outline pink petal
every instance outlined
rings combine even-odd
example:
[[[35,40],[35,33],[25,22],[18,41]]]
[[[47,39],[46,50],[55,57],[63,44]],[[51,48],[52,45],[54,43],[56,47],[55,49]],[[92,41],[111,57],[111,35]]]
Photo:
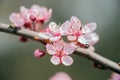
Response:
[[[22,27],[24,25],[25,21],[24,20],[20,15],[21,14],[13,13],[12,13],[9,18],[11,22],[13,22],[16,27]]]
[[[56,65],[60,64],[60,58],[57,56],[52,56],[50,60],[54,65]]]
[[[78,38],[75,36],[67,36],[67,39],[70,41],[74,41]]]
[[[93,47],[92,45],[87,48],[87,49],[94,52],[95,50],[94,45]]]
[[[109,80],[120,80],[120,74],[116,73],[112,73],[111,79]]]
[[[71,78],[67,73],[63,72],[57,72],[54,76],[49,79],[50,80],[73,80]]]
[[[50,41],[55,42],[61,39],[61,36],[53,36],[55,37],[51,37],[50,40]]]
[[[66,44],[64,47],[63,52],[68,55],[73,53],[75,50],[75,46],[72,44]]]
[[[61,60],[62,62],[65,66],[69,66],[72,65],[73,61],[73,59],[69,56],[62,56]]]
[[[56,41],[58,42],[54,42],[53,45],[55,46],[56,50],[61,51],[63,49],[63,45],[64,45],[62,41]]]
[[[48,53],[48,54],[52,55],[56,54],[56,50],[54,46],[50,44],[48,44],[45,46]]]
[[[94,31],[97,27],[97,24],[95,23],[91,23],[84,25],[82,28],[82,33],[90,33]]]
[[[64,22],[61,26],[60,29],[61,36],[62,35],[67,35],[71,33],[70,30],[71,32],[71,26],[70,28],[71,24],[69,21]]]
[[[49,39],[54,36],[50,33],[48,32],[40,32],[39,35],[40,39]]]
[[[99,36],[95,33],[90,33],[92,34],[81,35],[78,39],[79,42],[83,44],[93,45],[99,40]]]
[[[80,30],[81,26],[81,22],[80,21],[76,16],[72,16],[70,20],[72,27],[72,29],[76,30]]]
[[[58,34],[59,33],[60,35],[60,30],[58,25],[54,22],[50,22],[49,26],[50,30],[53,34]]]
[[[20,7],[20,12],[21,16],[25,19],[26,23],[27,23],[31,22],[29,10],[23,6]]]

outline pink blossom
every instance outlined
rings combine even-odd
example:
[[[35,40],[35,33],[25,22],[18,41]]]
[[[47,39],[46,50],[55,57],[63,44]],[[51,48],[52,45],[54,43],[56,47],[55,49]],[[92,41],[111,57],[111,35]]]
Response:
[[[34,5],[29,9],[23,6],[20,7],[20,13],[12,13],[9,18],[12,23],[17,27],[27,26],[25,25],[29,24],[31,24],[26,27],[30,27],[33,25],[31,25],[33,22],[34,20],[35,24],[39,22],[41,24],[43,24],[45,22],[49,21],[49,20],[51,17],[52,13],[52,9],[48,9],[44,7],[41,7],[37,5]]]
[[[58,42],[54,42],[53,44],[48,44],[46,45],[46,49],[48,53],[48,54],[52,55],[51,59],[50,60],[54,65],[58,65],[58,64],[62,63],[66,66],[68,66],[72,64],[73,63],[73,59],[68,55],[72,54],[75,50],[75,47],[72,43],[66,44],[61,41],[56,41]]]
[[[34,14],[31,14],[31,16],[36,18],[37,21],[41,21],[46,22],[51,18],[52,13],[52,9],[47,9],[46,7],[42,7],[37,5],[33,5],[30,10],[32,10],[30,11]]]
[[[67,35],[67,39],[70,41],[74,41],[78,40],[76,41],[80,43],[81,44],[85,44],[83,45],[87,44],[90,45],[94,45],[99,39],[98,35],[92,31],[95,31],[96,27],[96,23],[89,23],[85,25],[82,26],[80,21],[77,17],[73,16],[74,17],[71,17],[70,21],[67,21],[62,24],[60,28],[61,31],[60,31],[62,35]]]
[[[17,27],[22,27],[23,26],[25,22],[22,16],[18,13],[12,13],[9,18],[12,23]]]
[[[61,39],[60,28],[55,22],[50,22],[49,27],[44,30],[43,31],[39,33],[39,37],[42,37],[43,35],[44,39],[48,39],[53,42],[57,41]]]
[[[120,80],[120,74],[116,73],[112,73],[111,79],[109,80]]]
[[[39,49],[36,49],[34,52],[34,56],[39,59],[40,58],[44,56],[45,54],[45,52]]]
[[[59,72],[57,73],[48,80],[72,80],[72,79],[67,73],[63,72]]]

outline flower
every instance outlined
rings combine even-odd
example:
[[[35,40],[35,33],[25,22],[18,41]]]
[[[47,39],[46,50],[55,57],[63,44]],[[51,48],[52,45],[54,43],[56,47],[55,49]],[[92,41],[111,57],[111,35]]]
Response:
[[[58,42],[54,42],[53,44],[48,44],[46,45],[46,49],[48,53],[48,54],[52,55],[52,56],[50,60],[54,65],[57,65],[62,63],[63,64],[66,66],[68,66],[72,64],[73,63],[73,59],[68,55],[72,54],[75,50],[75,48],[74,44],[71,43],[67,44],[66,44],[61,41],[56,41]]]
[[[63,72],[58,72],[48,80],[72,80],[72,79],[67,73]]]
[[[49,21],[49,20],[51,17],[52,13],[52,9],[47,9],[46,7],[42,7],[37,5],[34,5],[29,9],[23,6],[20,7],[20,13],[12,13],[9,18],[12,23],[17,27],[22,27],[27,25],[27,27],[31,27],[33,25],[30,25],[34,22],[36,23],[40,22],[38,23],[43,24],[45,22]]]
[[[113,72],[111,77],[112,78],[108,80],[120,80],[120,74]]]
[[[48,27],[47,29],[46,27],[46,29],[39,33],[39,37],[44,37],[44,39],[48,39],[53,42],[57,41],[61,39],[60,28],[55,22],[50,22],[50,23]]]
[[[94,45],[99,39],[98,35],[92,31],[95,31],[96,27],[96,23],[89,23],[85,25],[81,25],[81,21],[76,17],[74,16],[72,17],[71,17],[70,21],[67,21],[62,24],[60,28],[60,31],[62,35],[67,35],[67,39],[70,41],[76,41],[80,43],[81,44],[87,45],[85,44],[90,45]]]
[[[46,7],[42,7],[37,5],[33,5],[30,10],[33,14],[31,14],[31,17],[35,17],[37,21],[41,21],[39,22],[43,21],[41,22],[47,22],[51,17],[52,13],[52,9],[47,9]]]

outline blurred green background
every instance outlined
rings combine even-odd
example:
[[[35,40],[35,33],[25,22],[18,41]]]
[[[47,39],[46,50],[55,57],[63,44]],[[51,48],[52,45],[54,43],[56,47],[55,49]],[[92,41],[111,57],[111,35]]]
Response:
[[[117,62],[119,62],[120,60],[119,54],[120,52],[120,1],[118,0],[0,0],[0,22],[7,23],[9,24],[9,15],[13,12],[19,12],[19,7],[23,5],[29,8],[30,7],[34,4],[37,4],[41,6],[45,6],[53,9],[53,15],[51,20],[58,22],[56,23],[61,23],[65,21],[66,20],[70,19],[71,16],[76,16],[81,20],[83,24],[90,22],[96,22],[98,26],[97,30],[95,31],[99,34],[100,38],[100,41],[95,45],[97,53]],[[74,59],[74,63],[71,67],[66,67],[62,65],[56,66],[52,65],[49,60],[51,58],[48,55],[38,60],[33,55],[34,50],[37,48],[43,49],[43,45],[37,42],[30,40],[26,43],[22,43],[18,41],[18,36],[11,35],[1,32],[0,33],[0,80],[46,80],[55,73],[61,71],[67,72],[73,79],[74,80],[106,80],[110,77],[111,71],[99,70],[93,67],[93,62],[90,61],[86,59],[73,55],[72,56]]]

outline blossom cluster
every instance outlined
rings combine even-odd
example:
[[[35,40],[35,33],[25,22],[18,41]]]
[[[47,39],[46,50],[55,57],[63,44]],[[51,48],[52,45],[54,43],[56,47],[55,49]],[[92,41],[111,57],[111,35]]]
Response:
[[[23,28],[35,31],[39,33],[38,39],[40,39],[44,37],[44,40],[48,40],[46,42],[45,48],[48,54],[52,55],[52,58],[51,56],[50,60],[54,65],[63,64],[66,66],[68,66],[72,64],[73,63],[73,59],[70,56],[75,50],[78,47],[86,48],[92,51],[94,51],[94,49],[93,45],[98,42],[99,38],[99,37],[94,31],[96,30],[97,26],[97,24],[93,22],[94,23],[89,23],[84,25],[83,26],[81,22],[76,16],[72,16],[71,18],[60,25],[57,25],[57,23],[52,21],[45,27],[43,28],[45,29],[41,28],[45,22],[49,21],[52,14],[52,9],[48,9],[44,7],[41,7],[37,5],[33,5],[30,9],[26,8],[23,5],[20,9],[20,13],[12,13],[10,16],[10,20],[16,27]],[[45,52],[39,49],[36,49],[34,53],[34,55],[36,58],[40,58],[46,54]],[[66,40],[66,42],[64,38],[68,39]]]

